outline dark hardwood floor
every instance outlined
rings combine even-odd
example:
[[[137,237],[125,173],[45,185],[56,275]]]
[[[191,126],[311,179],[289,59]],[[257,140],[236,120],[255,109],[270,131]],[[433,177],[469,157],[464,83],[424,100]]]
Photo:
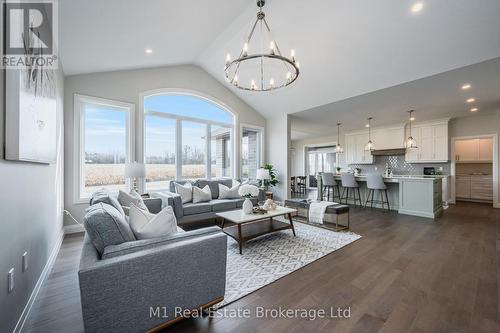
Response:
[[[500,211],[484,204],[462,203],[449,208],[441,218],[435,221],[376,210],[352,208],[351,230],[361,235],[362,239],[315,262],[227,306],[227,309],[247,308],[254,312],[257,306],[272,309],[284,308],[329,309],[333,307],[350,308],[351,317],[347,319],[291,319],[253,318],[249,319],[203,318],[185,320],[168,328],[166,332],[342,332],[499,332],[499,297],[498,278],[500,247]],[[83,332],[77,276],[82,235],[66,238],[53,270],[43,287],[25,327],[25,332]]]

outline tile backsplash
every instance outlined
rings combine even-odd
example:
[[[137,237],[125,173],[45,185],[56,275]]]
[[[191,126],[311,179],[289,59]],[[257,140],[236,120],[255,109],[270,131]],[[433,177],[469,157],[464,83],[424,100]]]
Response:
[[[363,174],[374,172],[385,173],[386,162],[392,169],[394,174],[399,175],[422,175],[424,167],[434,167],[438,172],[440,167],[443,167],[442,173],[446,175],[450,175],[450,163],[406,163],[404,155],[395,155],[393,156],[374,156],[374,163],[369,165],[363,164],[351,164],[348,166],[352,169],[357,168],[361,169],[361,173]]]

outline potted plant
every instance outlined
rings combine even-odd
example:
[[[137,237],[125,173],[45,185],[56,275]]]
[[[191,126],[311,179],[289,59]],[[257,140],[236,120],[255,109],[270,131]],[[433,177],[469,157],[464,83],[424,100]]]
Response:
[[[271,179],[264,180],[264,184],[266,187],[267,190],[267,186],[272,186],[272,187],[276,186],[279,182],[277,178],[277,172],[275,168],[274,168],[272,164],[266,164],[261,168],[268,170],[270,178]]]
[[[245,199],[242,206],[243,212],[246,214],[251,214],[253,210],[253,205],[250,199],[250,198],[258,196],[259,192],[259,188],[253,185],[248,184],[244,184],[239,187],[238,194],[243,197],[245,198]]]
[[[336,173],[339,174],[341,173],[341,168],[342,167],[338,166],[336,168]]]

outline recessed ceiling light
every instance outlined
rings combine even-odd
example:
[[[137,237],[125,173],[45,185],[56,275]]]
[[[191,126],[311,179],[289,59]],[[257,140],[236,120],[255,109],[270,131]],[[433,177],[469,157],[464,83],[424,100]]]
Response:
[[[411,10],[413,13],[417,13],[421,11],[423,8],[423,4],[422,2],[418,2],[414,4],[413,4],[411,8]]]
[[[146,54],[152,54],[153,52],[154,51],[150,48],[146,48],[145,51]]]
[[[471,108],[470,111],[473,112],[477,112],[479,109],[475,107],[476,108]]]
[[[471,85],[469,84],[464,84],[461,88],[462,90],[466,90],[471,88]]]
[[[466,100],[467,103],[471,103],[476,101],[475,100],[474,98],[470,98]]]

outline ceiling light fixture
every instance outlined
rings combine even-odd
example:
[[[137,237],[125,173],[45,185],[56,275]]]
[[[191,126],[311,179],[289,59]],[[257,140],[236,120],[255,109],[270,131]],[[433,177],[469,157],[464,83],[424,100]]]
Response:
[[[229,52],[226,56],[224,69],[226,81],[240,89],[252,91],[268,91],[277,89],[288,86],[298,78],[299,72],[299,64],[295,57],[295,51],[291,49],[290,57],[283,56],[279,47],[276,41],[273,37],[264,13],[262,10],[265,4],[265,0],[257,0],[257,5],[260,9],[257,13],[257,17],[237,59],[232,60]],[[260,52],[254,54],[250,53],[250,45],[257,26],[260,33]],[[268,52],[264,53],[262,45],[269,45]]]
[[[475,107],[476,108],[472,108],[471,107],[470,112],[477,112],[479,109]]]
[[[471,103],[475,102],[475,98],[470,98],[466,100],[467,103]]]
[[[418,2],[414,4],[413,4],[411,8],[411,10],[413,13],[417,13],[421,11],[423,8],[423,4],[422,2]]]
[[[370,117],[369,116],[367,125],[369,132],[369,139],[366,145],[365,146],[365,151],[370,151],[374,150],[375,146],[371,139],[371,120],[374,118]]]
[[[342,154],[344,151],[344,150],[340,143],[340,128],[341,124],[339,121],[337,124],[337,137],[338,135],[337,143],[335,148],[335,152],[338,154]]]
[[[471,84],[465,84],[463,85],[462,85],[461,89],[463,90],[467,90],[471,88]]]
[[[154,51],[150,48],[146,48],[145,51],[146,54],[152,54],[153,52]]]
[[[405,148],[410,149],[418,149],[416,140],[412,137],[412,127],[411,127],[413,119],[414,119],[413,114],[414,110],[410,110],[409,112],[408,110],[409,116],[409,136],[405,142]]]

